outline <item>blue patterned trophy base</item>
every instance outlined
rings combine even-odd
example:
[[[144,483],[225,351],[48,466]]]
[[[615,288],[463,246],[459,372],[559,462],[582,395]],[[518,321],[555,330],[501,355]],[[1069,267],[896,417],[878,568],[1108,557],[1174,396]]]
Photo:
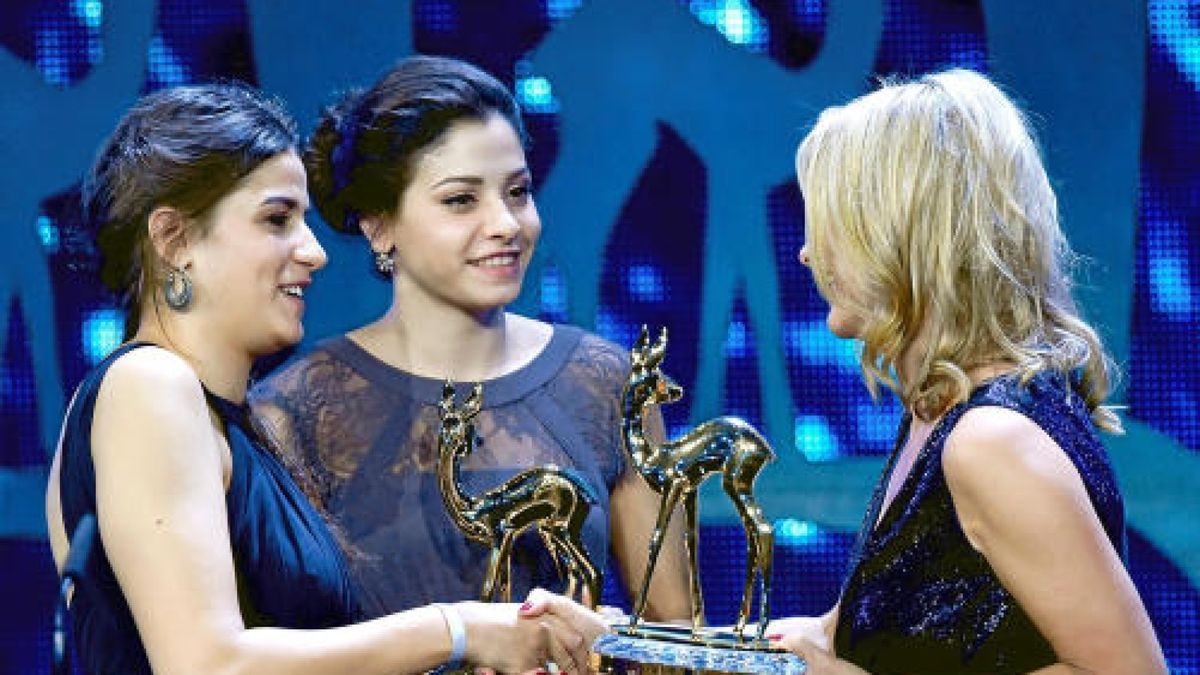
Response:
[[[641,624],[633,632],[626,626],[614,626],[615,632],[602,635],[593,645],[592,651],[600,657],[600,672],[615,675],[635,674],[650,675],[673,673],[757,673],[777,675],[799,675],[807,671],[803,659],[789,652],[778,649],[763,641],[741,641],[730,631],[705,630],[698,638],[693,638],[690,628],[664,624]]]

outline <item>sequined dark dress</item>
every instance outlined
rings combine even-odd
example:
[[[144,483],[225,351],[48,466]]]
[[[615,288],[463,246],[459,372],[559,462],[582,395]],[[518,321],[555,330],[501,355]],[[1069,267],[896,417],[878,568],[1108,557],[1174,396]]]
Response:
[[[1016,411],[1035,421],[1065,452],[1079,472],[1093,506],[1116,551],[1125,558],[1125,527],[1123,505],[1110,465],[1084,403],[1060,372],[1042,371],[1022,387],[1014,375],[987,380],[963,403],[955,406],[939,421],[881,522],[878,518],[886,487],[909,425],[904,420],[897,445],[878,485],[861,530],[841,598],[835,645],[837,655],[875,674],[904,673],[1024,673],[1057,662],[1053,650],[1009,592],[1001,584],[985,558],[971,547],[958,523],[941,464],[945,440],[965,412],[978,406],[998,406]]]
[[[311,351],[280,369],[251,392],[252,407],[277,433],[319,485],[327,508],[357,551],[351,566],[366,613],[374,616],[435,602],[479,599],[490,548],[466,538],[447,515],[437,481],[438,404],[444,381],[416,376],[383,363],[347,337],[339,336],[317,344]],[[463,491],[477,495],[529,467],[553,464],[573,470],[587,482],[599,498],[584,524],[582,540],[599,568],[608,562],[610,494],[626,470],[620,436],[619,396],[629,369],[626,352],[594,335],[572,327],[555,325],[550,341],[530,363],[509,374],[483,383],[483,409],[473,420],[482,443],[462,464]],[[533,586],[562,590],[559,574],[536,533],[528,531],[513,545],[512,598],[519,601]]]
[[[233,465],[225,503],[241,608],[246,627],[266,626],[313,629],[345,625],[357,619],[358,613],[343,554],[324,522],[281,464],[264,448],[250,423],[248,409],[205,392],[210,404],[224,422]],[[72,599],[75,648],[86,671],[94,675],[151,673],[150,667],[130,610],[103,549],[104,532],[101,528],[85,577]],[[76,393],[65,422],[60,458],[60,496],[65,530],[72,533],[82,516],[96,512],[96,485],[90,436],[96,399],[107,370],[121,355],[146,344],[131,343],[116,350],[85,377]]]

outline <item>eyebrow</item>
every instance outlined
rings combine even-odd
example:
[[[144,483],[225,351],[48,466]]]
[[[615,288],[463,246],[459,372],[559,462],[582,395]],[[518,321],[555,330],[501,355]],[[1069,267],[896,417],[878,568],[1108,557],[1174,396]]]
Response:
[[[458,182],[477,186],[484,183],[483,178],[476,176],[450,176],[434,183],[431,187],[436,188],[446,184]],[[527,177],[532,175],[527,166],[515,170],[509,173],[505,178],[506,182],[519,177]]]
[[[289,209],[297,209],[301,206],[299,201],[290,197],[282,196],[269,196],[263,200],[261,206],[281,205]]]

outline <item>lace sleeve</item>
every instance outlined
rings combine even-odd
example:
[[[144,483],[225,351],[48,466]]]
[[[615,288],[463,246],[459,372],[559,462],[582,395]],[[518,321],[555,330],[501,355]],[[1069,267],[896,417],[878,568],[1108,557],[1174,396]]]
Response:
[[[583,434],[597,453],[610,490],[619,482],[627,470],[621,433],[621,396],[629,371],[629,356],[618,346],[593,334],[585,334],[571,364],[577,384],[589,392],[587,397],[592,409],[579,414],[579,419],[583,421]]]
[[[327,507],[332,489],[332,478],[316,457],[317,451],[313,415],[309,414],[319,403],[313,401],[313,393],[306,385],[306,373],[312,365],[308,356],[281,369],[265,380],[255,385],[248,396],[255,422],[274,453],[289,471],[310,500],[323,509]]]

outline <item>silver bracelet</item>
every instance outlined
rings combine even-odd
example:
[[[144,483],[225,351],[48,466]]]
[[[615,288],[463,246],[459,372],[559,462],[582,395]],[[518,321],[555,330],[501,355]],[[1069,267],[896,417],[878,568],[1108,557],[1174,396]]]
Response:
[[[456,607],[448,604],[433,604],[439,610],[448,628],[451,642],[451,653],[444,667],[450,670],[461,668],[466,653],[467,639],[465,625]]]

